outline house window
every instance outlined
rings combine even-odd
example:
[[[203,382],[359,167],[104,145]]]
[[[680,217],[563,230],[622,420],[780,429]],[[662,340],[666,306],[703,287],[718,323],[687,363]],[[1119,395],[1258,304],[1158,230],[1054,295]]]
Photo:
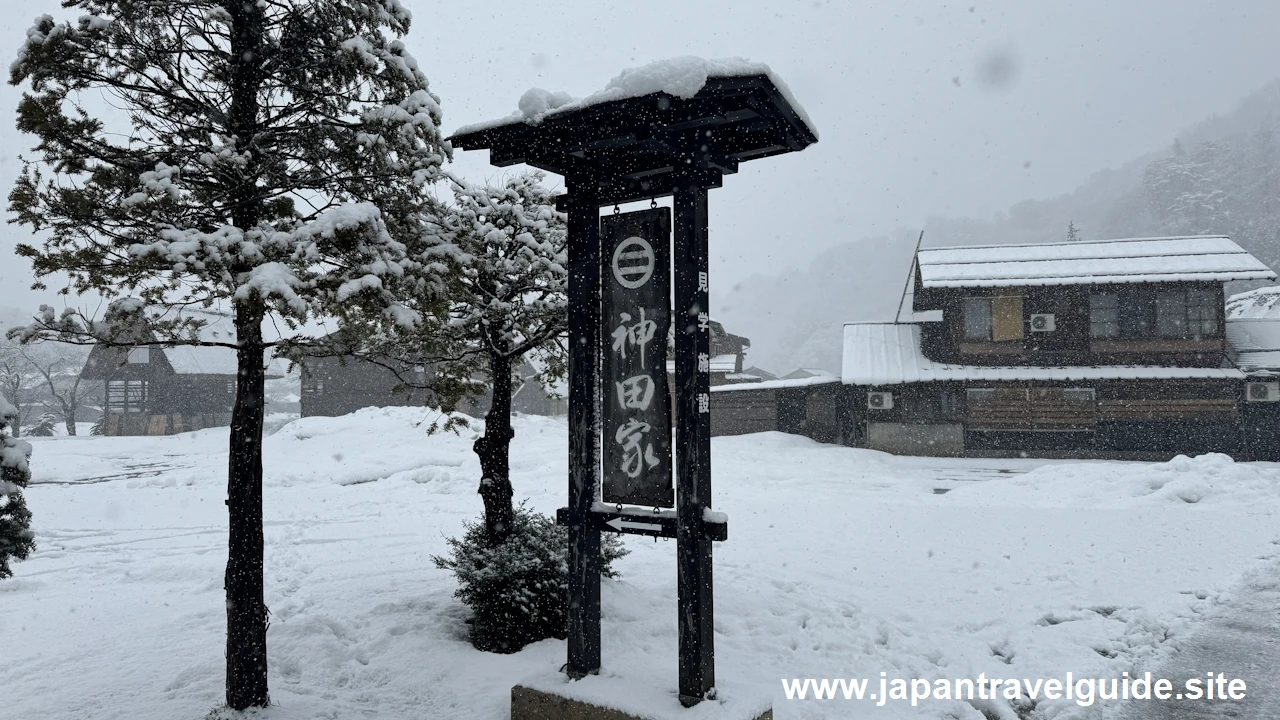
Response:
[[[149,364],[150,360],[150,347],[136,347],[129,350],[127,361],[130,364]]]
[[[963,331],[965,340],[990,340],[992,335],[992,308],[990,298],[965,298],[963,310]]]
[[[953,391],[945,391],[941,393],[939,400],[941,416],[945,419],[951,419],[957,417],[960,413],[958,394]]]
[[[965,298],[964,303],[963,323],[964,337],[967,340],[990,340],[998,342],[1021,340],[1024,336],[1023,297],[1011,295],[986,298]]]
[[[143,380],[107,380],[106,385],[106,398],[107,412],[113,414],[137,413],[144,412],[147,392],[147,383]]]
[[[1198,289],[1177,289],[1158,292],[1156,299],[1156,330],[1161,338],[1191,338],[1212,337],[1217,335],[1218,304],[1222,301],[1220,295],[1214,291]]]
[[[1090,332],[1092,338],[1115,338],[1120,336],[1121,327],[1120,323],[1119,296],[1114,293],[1090,295]]]
[[[301,386],[302,392],[306,394],[315,394],[322,393],[324,388],[323,382],[311,377],[305,377],[302,379]]]
[[[1218,314],[1223,307],[1222,293],[1212,290],[1198,289],[1188,291],[1188,327],[1194,337],[1215,337],[1219,335]]]
[[[1063,392],[1064,400],[1068,402],[1083,403],[1093,403],[1096,398],[1095,388],[1066,388]]]
[[[995,388],[971,388],[966,390],[966,400],[968,404],[973,404],[992,401],[995,397]]]
[[[226,380],[227,394],[234,394],[236,391],[236,381],[234,378]]]

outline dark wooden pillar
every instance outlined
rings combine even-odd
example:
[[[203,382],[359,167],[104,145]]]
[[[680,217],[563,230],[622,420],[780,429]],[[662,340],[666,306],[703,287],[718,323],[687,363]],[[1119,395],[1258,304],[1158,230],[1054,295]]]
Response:
[[[688,708],[705,698],[715,685],[714,660],[712,573],[712,542],[704,531],[704,511],[711,507],[709,380],[708,366],[699,360],[709,360],[708,289],[708,225],[707,192],[691,170],[680,173],[674,187],[673,265],[675,282],[673,322],[675,329],[676,403],[676,467],[678,582],[679,688],[680,702]]]
[[[569,315],[568,319],[569,423],[569,456],[568,519],[569,549],[567,674],[576,679],[598,672],[601,663],[600,554],[601,534],[589,520],[599,477],[597,446],[599,435],[599,413],[596,394],[599,382],[600,314],[600,264],[599,209],[595,184],[591,178],[568,177],[568,193]]]

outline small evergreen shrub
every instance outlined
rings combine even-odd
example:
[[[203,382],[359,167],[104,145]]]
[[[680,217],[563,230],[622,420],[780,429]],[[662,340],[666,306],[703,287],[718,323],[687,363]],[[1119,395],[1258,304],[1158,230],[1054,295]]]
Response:
[[[31,513],[28,509],[22,492],[30,480],[29,459],[31,452],[31,445],[8,435],[8,428],[16,423],[17,411],[0,395],[0,580],[13,576],[10,567],[11,560],[25,560],[35,548],[34,535],[30,529]]]
[[[523,503],[515,509],[513,530],[505,543],[496,547],[487,545],[483,520],[466,524],[462,538],[448,538],[449,557],[432,556],[437,568],[452,570],[460,584],[455,594],[473,613],[470,623],[470,641],[478,650],[501,653],[514,653],[530,643],[551,637],[564,639],[567,631],[568,529],[556,525],[553,519],[528,509]],[[628,552],[616,535],[606,533],[602,539],[602,575],[612,578],[618,576],[611,563]]]
[[[92,436],[101,436],[105,434],[105,427],[107,415],[104,411],[90,428],[89,435]]]

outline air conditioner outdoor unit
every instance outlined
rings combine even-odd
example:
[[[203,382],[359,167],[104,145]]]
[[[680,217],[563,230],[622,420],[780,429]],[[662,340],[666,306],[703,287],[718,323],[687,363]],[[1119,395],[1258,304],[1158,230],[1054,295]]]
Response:
[[[874,410],[887,410],[893,408],[893,392],[868,392],[867,407]]]
[[[1248,382],[1246,385],[1246,397],[1248,402],[1280,402],[1280,382]]]
[[[1030,316],[1030,330],[1033,332],[1049,332],[1056,330],[1056,320],[1054,314],[1034,314]]]

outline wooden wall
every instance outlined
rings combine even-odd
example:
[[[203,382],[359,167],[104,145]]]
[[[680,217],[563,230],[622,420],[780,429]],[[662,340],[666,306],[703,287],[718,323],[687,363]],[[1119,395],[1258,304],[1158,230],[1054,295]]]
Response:
[[[713,436],[734,435],[771,431],[777,431],[806,436],[821,442],[839,442],[843,425],[839,382],[824,384],[785,388],[755,389],[745,385],[738,390],[711,392],[711,428]]]
[[[1119,286],[1076,285],[1015,288],[948,288],[916,290],[916,310],[943,309],[943,322],[922,323],[923,337],[922,350],[933,361],[972,365],[1073,365],[1122,364],[1214,367],[1222,362],[1224,350],[1224,319],[1221,311],[1216,319],[1218,330],[1213,337],[1175,339],[1156,337],[1100,339],[1090,337],[1089,294],[1114,290]],[[990,298],[992,309],[992,339],[979,341],[964,336],[964,306],[966,298]],[[1223,294],[1222,283],[1154,283],[1141,285],[1142,291],[1153,293],[1175,289],[1198,289]],[[1054,314],[1057,328],[1050,332],[1032,332],[1025,326],[1033,314]]]

